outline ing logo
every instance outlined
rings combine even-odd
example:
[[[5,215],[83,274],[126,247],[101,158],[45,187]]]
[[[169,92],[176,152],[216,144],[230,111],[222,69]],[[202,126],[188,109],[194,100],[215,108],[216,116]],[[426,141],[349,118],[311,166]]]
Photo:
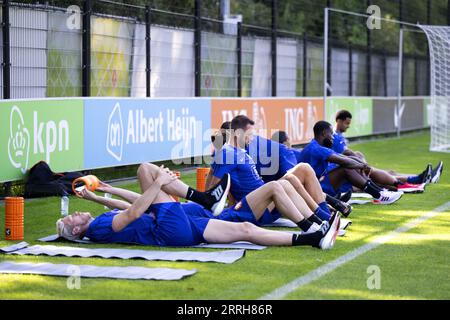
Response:
[[[251,118],[255,123],[254,128],[255,126],[256,133],[261,136],[266,137],[267,127],[267,122],[265,113],[264,108],[259,106],[257,102],[254,102],[252,108],[252,118]]]
[[[119,102],[118,104],[117,102],[114,108],[109,117],[108,122],[107,134],[106,147],[108,153],[112,156],[118,161],[122,160],[123,147],[124,141],[124,130],[121,111]]]

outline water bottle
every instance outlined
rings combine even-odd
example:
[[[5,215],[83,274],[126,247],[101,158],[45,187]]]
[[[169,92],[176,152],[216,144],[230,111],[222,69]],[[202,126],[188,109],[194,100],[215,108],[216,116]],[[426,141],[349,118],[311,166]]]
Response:
[[[66,194],[61,197],[61,216],[64,217],[68,215],[69,209],[69,198]]]
[[[105,193],[104,196],[105,198],[110,199],[112,198],[112,194],[108,193]],[[104,206],[105,209],[109,209],[109,207],[108,206]]]

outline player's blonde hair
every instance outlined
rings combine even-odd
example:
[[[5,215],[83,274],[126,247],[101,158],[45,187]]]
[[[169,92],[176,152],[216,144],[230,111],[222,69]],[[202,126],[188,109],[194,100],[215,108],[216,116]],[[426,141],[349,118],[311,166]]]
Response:
[[[79,239],[79,235],[73,235],[72,232],[74,227],[75,226],[64,223],[62,218],[58,220],[57,219],[56,226],[57,234],[61,237],[62,237],[69,240],[75,240]]]

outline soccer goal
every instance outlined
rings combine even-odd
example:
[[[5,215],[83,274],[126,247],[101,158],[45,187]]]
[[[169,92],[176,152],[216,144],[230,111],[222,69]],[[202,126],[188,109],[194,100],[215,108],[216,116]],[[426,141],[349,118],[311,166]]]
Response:
[[[386,18],[379,16],[341,10],[333,8],[324,8],[324,42],[323,59],[324,63],[323,86],[324,104],[327,105],[327,96],[364,96],[381,97],[385,96],[397,98],[394,114],[394,124],[398,137],[402,131],[402,122],[409,121],[403,116],[404,106],[404,96],[412,96],[410,88],[413,78],[415,83],[415,89],[420,86],[421,90],[414,90],[415,96],[428,96],[428,84],[430,99],[428,118],[431,129],[430,151],[450,152],[450,27],[422,25]],[[363,55],[350,52],[347,56],[345,51],[335,47],[331,48],[332,40],[332,34],[343,33],[348,31],[336,29],[336,22],[338,18],[345,22],[344,28],[349,27],[367,25],[367,33],[366,37],[367,47],[372,49],[369,42],[377,37],[379,43],[386,43],[391,53],[380,63],[380,59],[373,55],[365,60]],[[430,56],[430,63],[428,68],[428,59],[420,61],[420,67],[404,68],[411,65],[411,44],[421,42],[426,43],[427,39]],[[374,82],[372,75],[378,69],[386,69],[383,79],[374,85],[367,85],[371,89],[363,90],[357,85],[369,82],[358,80],[364,72]],[[343,69],[349,59],[353,59],[348,64],[352,69]],[[409,48],[408,53],[404,53],[405,46]],[[378,90],[382,87],[378,83],[384,84],[384,90]],[[333,68],[329,67],[330,63],[335,64]],[[378,27],[370,27],[379,23]],[[379,41],[385,37],[385,42]],[[342,76],[347,72],[349,76]],[[386,122],[392,120],[385,118]],[[415,70],[413,75],[410,70]],[[332,24],[332,15],[334,20]]]
[[[419,25],[426,34],[428,41],[430,53],[431,73],[431,108],[430,113],[431,137],[430,150],[440,152],[450,152],[450,27],[426,25]]]

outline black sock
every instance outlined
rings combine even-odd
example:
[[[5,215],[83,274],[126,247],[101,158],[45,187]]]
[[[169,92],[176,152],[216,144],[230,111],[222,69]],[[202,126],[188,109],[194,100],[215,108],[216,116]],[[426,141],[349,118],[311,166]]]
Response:
[[[396,182],[394,184],[395,187],[399,187],[398,186],[403,184],[404,183],[398,180],[396,180]]]
[[[321,238],[322,238],[323,234],[320,232],[313,232],[315,233],[307,234],[293,234],[292,241],[292,245],[295,246],[303,246],[308,245],[318,247]]]
[[[301,230],[305,232],[309,230],[309,229],[312,225],[312,222],[311,222],[306,219],[303,220],[297,223],[297,225]]]
[[[338,204],[340,200],[338,200],[338,199],[331,196],[327,194],[326,195],[326,202],[332,206],[334,207]]]
[[[306,219],[313,223],[315,223],[319,225],[321,225],[323,221],[324,220],[322,220],[315,214],[314,214],[308,218]],[[319,206],[318,209],[320,208]]]
[[[369,184],[380,192],[384,190],[373,181],[372,180],[368,180]]]
[[[203,192],[198,191],[189,187],[185,199],[195,202],[203,206],[208,209],[214,204],[214,199],[207,194]]]
[[[424,178],[428,171],[428,165],[427,168],[421,173],[417,176],[417,177],[419,181],[423,181]]]
[[[365,185],[363,189],[363,191],[371,195],[376,199],[380,198],[380,190],[374,187],[370,180],[368,180]]]

